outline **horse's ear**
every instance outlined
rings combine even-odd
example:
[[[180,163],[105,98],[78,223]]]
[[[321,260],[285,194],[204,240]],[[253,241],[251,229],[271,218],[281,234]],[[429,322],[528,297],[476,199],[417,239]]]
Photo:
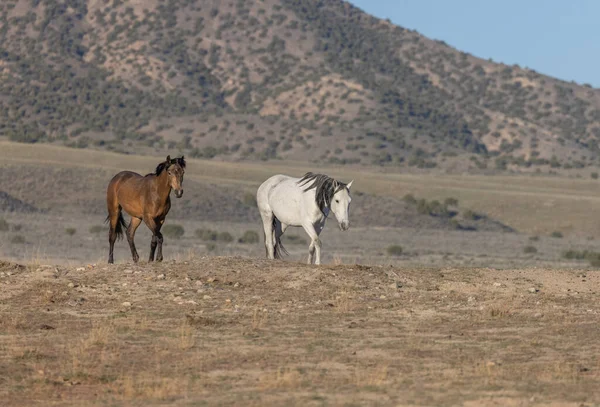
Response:
[[[351,187],[354,180],[350,181],[347,185],[347,189],[349,190]]]
[[[170,166],[171,162],[171,159],[169,154],[166,159],[166,167]]]

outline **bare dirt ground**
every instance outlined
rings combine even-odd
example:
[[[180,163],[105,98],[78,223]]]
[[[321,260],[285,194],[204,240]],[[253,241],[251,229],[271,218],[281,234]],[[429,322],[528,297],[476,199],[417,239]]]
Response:
[[[154,264],[87,265],[79,267],[0,265],[0,396],[4,406],[45,405],[68,406],[91,405],[185,406],[198,405],[430,405],[585,406],[600,405],[600,343],[597,338],[600,319],[600,274],[596,271],[532,268],[516,270],[461,268],[370,267],[357,265],[307,266],[295,263],[223,257],[205,257]]]

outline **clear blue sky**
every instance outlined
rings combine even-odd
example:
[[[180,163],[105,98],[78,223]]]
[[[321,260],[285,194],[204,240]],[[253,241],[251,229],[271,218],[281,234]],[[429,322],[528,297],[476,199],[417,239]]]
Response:
[[[491,58],[495,61],[511,65],[517,64],[560,79],[591,84],[595,87],[600,87],[600,0],[369,0],[349,0],[363,11],[380,18],[388,18],[394,23],[403,27],[413,29],[430,38],[444,41],[455,48],[485,59]]]

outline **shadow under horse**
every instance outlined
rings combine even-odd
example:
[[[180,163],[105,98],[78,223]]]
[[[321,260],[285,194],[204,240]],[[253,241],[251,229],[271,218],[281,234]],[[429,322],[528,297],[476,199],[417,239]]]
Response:
[[[151,244],[149,262],[154,261],[155,253],[157,247],[156,260],[163,261],[162,249],[163,237],[160,230],[171,207],[170,193],[173,189],[177,198],[181,198],[183,191],[182,185],[186,164],[184,157],[171,159],[168,155],[166,161],[159,164],[154,172],[145,176],[129,171],[122,171],[115,175],[110,182],[107,189],[107,203],[108,215],[106,219],[110,226],[109,233],[109,254],[108,263],[114,263],[113,251],[116,238],[122,239],[123,227],[127,227],[126,234],[134,262],[138,262],[139,258],[134,242],[134,237],[136,230],[143,220],[153,234]],[[132,217],[128,227],[123,217],[122,209]]]

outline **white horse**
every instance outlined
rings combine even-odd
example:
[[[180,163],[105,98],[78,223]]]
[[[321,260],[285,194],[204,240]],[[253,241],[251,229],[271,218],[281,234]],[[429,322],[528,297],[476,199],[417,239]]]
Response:
[[[288,226],[302,226],[311,239],[309,249],[308,264],[320,264],[320,256],[321,244],[319,236],[324,227],[329,213],[333,212],[339,224],[340,229],[346,231],[349,227],[349,206],[351,201],[350,190],[353,180],[348,185],[322,174],[315,174],[308,172],[301,179],[279,174],[271,177],[258,187],[257,196],[257,204],[262,218],[265,236],[266,255],[268,259],[281,258],[281,252],[288,254],[281,242],[281,237]]]

